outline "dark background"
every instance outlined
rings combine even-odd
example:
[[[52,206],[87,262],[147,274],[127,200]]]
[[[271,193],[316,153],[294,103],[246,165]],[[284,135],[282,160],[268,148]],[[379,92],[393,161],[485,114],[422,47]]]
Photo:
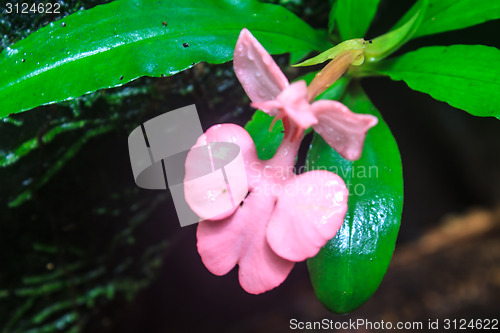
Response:
[[[46,327],[46,331],[125,332],[288,332],[290,318],[307,321],[330,318],[336,321],[364,318],[374,321],[422,321],[426,325],[428,319],[499,318],[500,284],[500,140],[498,119],[476,117],[410,89],[403,83],[384,78],[364,79],[362,85],[391,128],[401,151],[405,181],[405,199],[402,222],[393,262],[375,296],[353,314],[341,316],[331,314],[316,300],[309,279],[305,263],[298,263],[282,286],[262,295],[249,295],[239,287],[236,269],[224,277],[216,277],[205,269],[196,251],[195,226],[180,228],[168,191],[148,191],[137,188],[133,180],[128,156],[127,139],[129,132],[139,124],[160,114],[192,103],[196,104],[205,129],[216,123],[233,122],[243,125],[253,112],[229,64],[217,66],[202,64],[169,78],[141,78],[122,87],[94,93],[66,103],[43,107],[10,117],[19,124],[8,121],[0,122],[0,152],[9,152],[31,138],[39,138],[56,125],[82,120],[99,120],[110,126],[110,131],[97,135],[98,126],[91,125],[62,134],[31,152],[12,165],[0,167],[0,326],[6,332]],[[415,40],[406,45],[398,54],[426,45],[481,44],[498,47],[498,20],[470,28]],[[1,17],[2,49],[57,17]],[[382,1],[376,18],[366,37],[373,38],[387,31],[410,6],[413,1]],[[287,6],[317,28],[326,27],[328,2],[304,2],[287,2]],[[66,1],[65,15],[84,7],[88,8],[105,1]],[[8,208],[8,203],[25,191],[32,193],[32,199],[15,208]],[[288,55],[275,57],[290,79],[301,74],[287,66]],[[73,153],[49,180],[47,174],[69,151]]]

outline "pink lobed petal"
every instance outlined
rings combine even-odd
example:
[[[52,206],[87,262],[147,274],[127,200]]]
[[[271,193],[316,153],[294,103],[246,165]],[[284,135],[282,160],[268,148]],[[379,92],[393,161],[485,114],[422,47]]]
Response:
[[[266,234],[267,224],[274,208],[275,198],[250,186],[250,193],[240,206],[230,215],[218,220],[208,220],[200,222],[197,229],[197,243],[198,251],[203,262],[209,271],[216,275],[223,275],[227,273],[237,264],[239,265],[239,280],[243,289],[252,294],[259,294],[277,287],[284,281],[293,267],[294,263],[282,258],[273,252],[266,240]],[[248,133],[240,126],[229,124],[212,126],[198,141],[196,145],[205,145],[211,142],[232,142],[240,145],[246,165],[248,184],[252,184],[251,178],[258,184],[258,175],[263,171],[258,169],[264,167],[257,156],[254,144]]]
[[[219,220],[231,215],[238,208],[240,203],[248,192],[248,175],[245,171],[250,163],[257,159],[256,150],[252,140],[248,133],[238,125],[230,124],[212,125],[197,141],[186,157],[185,170],[184,192],[186,201],[194,212],[202,219]],[[237,144],[240,148],[243,164],[227,165],[225,169],[226,178],[218,166],[218,164],[226,164],[225,156],[220,157],[215,150],[211,152],[212,162],[210,166],[208,150],[200,151],[200,149],[207,146],[216,147],[216,142],[227,142]],[[229,185],[225,183],[225,178],[229,181]],[[217,171],[213,172],[214,164]]]
[[[204,264],[211,272],[217,275],[223,275],[230,271],[237,263],[239,267],[239,280],[243,289],[249,293],[259,294],[279,286],[286,279],[295,263],[284,259],[273,252],[266,240],[266,234],[267,222],[274,207],[274,202],[271,197],[256,193],[251,193],[245,200],[243,205],[233,215],[222,221],[206,221],[200,222],[197,230],[198,250]]]
[[[343,180],[337,175],[327,171],[318,170],[304,173],[288,180],[283,184],[277,203],[270,220],[267,231],[267,241],[274,252],[285,259],[298,262],[314,256],[328,241],[333,238],[342,225],[347,209],[348,191]]]
[[[233,219],[236,214],[221,220],[215,221],[207,220],[199,222],[197,229],[197,248],[203,263],[211,273],[220,276],[225,275],[234,268],[238,261],[241,253],[241,249],[240,238],[245,226],[241,223],[233,223]]]
[[[312,103],[312,109],[318,120],[317,124],[313,125],[314,130],[322,136],[324,140],[342,156],[349,160],[356,160],[360,158],[362,153],[365,138],[367,131],[378,123],[378,118],[372,115],[360,114],[353,113],[345,105],[337,101],[327,100],[320,100]]]
[[[274,100],[270,100],[258,102],[252,102],[251,105],[254,108],[259,109],[271,116],[279,116],[281,112],[280,109],[284,107],[283,106],[281,102],[275,99]]]
[[[287,79],[271,56],[250,32],[249,30],[243,29],[240,34],[235,47],[233,62],[235,73],[248,96],[252,102],[260,102],[275,99],[282,90],[286,88],[289,84]]]

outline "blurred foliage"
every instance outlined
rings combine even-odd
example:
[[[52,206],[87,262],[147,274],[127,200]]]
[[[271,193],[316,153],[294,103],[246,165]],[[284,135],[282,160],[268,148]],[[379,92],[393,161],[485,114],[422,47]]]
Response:
[[[57,105],[39,108],[38,112],[27,112],[0,120],[0,229],[2,269],[0,275],[0,331],[5,332],[71,332],[84,331],[91,318],[108,304],[132,299],[138,291],[150,284],[162,262],[162,256],[170,243],[162,233],[156,234],[149,229],[158,227],[162,221],[152,217],[168,197],[168,192],[142,191],[135,186],[129,168],[128,153],[126,145],[128,133],[158,108],[150,105],[159,105],[164,97],[156,88],[155,80],[143,79],[122,88],[97,92]],[[1,15],[0,22],[2,49],[52,21],[81,9],[107,2],[108,1],[63,1],[60,15]]]
[[[91,314],[90,310],[98,308],[115,299],[132,299],[135,294],[151,282],[162,261],[161,255],[169,244],[162,233],[146,243],[139,229],[156,227],[151,217],[159,205],[165,203],[168,193],[146,192],[136,188],[128,168],[128,154],[125,142],[129,131],[142,121],[148,104],[144,102],[144,97],[151,92],[151,83],[144,79],[137,86],[111,91],[100,91],[64,104],[44,108],[38,112],[29,112],[5,119],[0,125],[0,175],[2,182],[0,189],[2,250],[0,256],[4,264],[0,278],[0,321],[3,332],[23,332],[82,331]]]

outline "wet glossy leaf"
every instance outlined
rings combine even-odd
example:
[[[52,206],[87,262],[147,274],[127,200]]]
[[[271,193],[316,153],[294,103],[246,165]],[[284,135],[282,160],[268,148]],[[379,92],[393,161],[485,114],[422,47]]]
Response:
[[[258,157],[262,160],[266,160],[272,158],[274,155],[283,138],[284,134],[283,124],[281,120],[277,121],[274,125],[271,131],[269,130],[273,119],[274,118],[260,110],[257,110],[250,121],[245,125],[245,129],[249,132],[256,146]]]
[[[482,23],[491,20],[500,19],[500,1],[490,0],[430,0],[428,9],[424,20],[419,28],[413,36],[413,38],[464,28]],[[406,13],[396,25],[396,27],[400,26],[415,14],[419,8],[421,0],[420,0]]]
[[[336,313],[345,313],[356,309],[372,296],[378,287],[387,269],[394,250],[401,218],[403,199],[403,185],[401,161],[397,145],[389,129],[375,108],[359,86],[350,87],[342,101],[352,110],[359,113],[373,114],[379,118],[379,123],[368,132],[362,157],[356,161],[349,161],[343,158],[322,140],[319,135],[315,135],[306,162],[309,169],[326,169],[334,172],[343,178],[350,192],[347,212],[344,223],[334,239],[329,241],[316,256],[308,260],[308,266],[312,283],[318,299],[330,310]]]
[[[397,50],[412,37],[419,27],[425,16],[428,4],[428,0],[419,1],[420,6],[413,16],[408,19],[403,25],[391,31],[372,40],[371,43],[368,43],[365,50],[365,57],[368,62],[373,62],[381,60]]]
[[[78,12],[39,30],[0,53],[0,118],[5,116],[41,105],[73,98],[98,89],[118,86],[142,76],[152,76],[171,75],[190,67],[198,62],[222,63],[231,60],[234,46],[239,33],[243,27],[247,27],[271,54],[302,50],[322,50],[328,47],[328,43],[308,25],[283,7],[252,0],[241,1],[219,0],[200,1],[192,0],[119,0],[84,11]]]
[[[424,47],[396,58],[387,60],[379,64],[376,68],[376,72],[388,75],[394,80],[404,80],[411,89],[427,93],[437,100],[446,102],[453,106],[464,110],[476,116],[492,116],[500,119],[500,109],[498,105],[500,98],[500,50],[496,48],[482,45],[453,45],[448,47],[440,46]]]
[[[333,8],[336,23],[342,40],[346,40],[356,38],[364,38],[369,26],[375,15],[380,0],[338,0],[335,4]]]

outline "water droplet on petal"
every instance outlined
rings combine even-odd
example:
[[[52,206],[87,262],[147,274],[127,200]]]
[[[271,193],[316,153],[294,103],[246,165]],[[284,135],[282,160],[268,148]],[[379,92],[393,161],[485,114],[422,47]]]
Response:
[[[207,192],[207,198],[212,202],[216,201],[217,195],[216,191],[213,191],[211,190]]]
[[[252,52],[249,50],[247,54],[249,60],[254,60],[255,58]]]

